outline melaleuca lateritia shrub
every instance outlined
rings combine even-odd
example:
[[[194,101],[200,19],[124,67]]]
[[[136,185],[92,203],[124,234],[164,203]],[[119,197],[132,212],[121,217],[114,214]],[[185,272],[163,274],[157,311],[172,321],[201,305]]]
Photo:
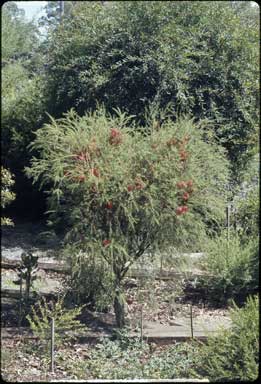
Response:
[[[93,112],[80,117],[73,111],[68,112],[64,118],[57,120],[53,119],[36,132],[36,138],[31,147],[40,155],[31,159],[31,167],[26,172],[49,193],[49,206],[52,216],[64,224],[67,242],[75,245],[75,252],[81,250],[90,255],[102,257],[114,275],[114,307],[118,326],[124,326],[124,297],[121,283],[130,266],[147,250],[153,252],[156,248],[164,250],[171,246],[195,240],[210,224],[217,225],[223,220],[225,191],[224,186],[227,180],[227,163],[222,149],[201,128],[190,119],[185,117],[174,123],[170,116],[166,115],[162,122],[152,121],[146,135],[124,114],[117,110],[117,116],[107,115],[103,107]]]

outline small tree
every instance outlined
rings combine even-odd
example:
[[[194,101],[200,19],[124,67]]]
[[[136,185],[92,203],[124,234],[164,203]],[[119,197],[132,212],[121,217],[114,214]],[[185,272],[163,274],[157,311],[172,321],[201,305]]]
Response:
[[[114,274],[114,307],[117,325],[121,327],[125,325],[124,312],[124,297],[122,289],[122,281],[130,266],[147,250],[151,251],[157,247],[162,250],[179,243],[186,235],[189,242],[191,234],[204,229],[205,225],[222,218],[223,208],[223,187],[227,174],[226,161],[220,148],[216,145],[203,142],[201,130],[195,128],[192,120],[186,118],[174,124],[166,115],[161,127],[157,121],[148,121],[151,133],[144,135],[138,128],[132,129],[130,119],[118,111],[118,117],[107,116],[103,108],[93,113],[80,117],[72,110],[59,120],[51,119],[51,123],[36,132],[33,148],[39,151],[39,158],[33,158],[27,173],[36,181],[41,179],[41,187],[48,186],[50,211],[66,223],[66,239],[88,254],[101,255]]]

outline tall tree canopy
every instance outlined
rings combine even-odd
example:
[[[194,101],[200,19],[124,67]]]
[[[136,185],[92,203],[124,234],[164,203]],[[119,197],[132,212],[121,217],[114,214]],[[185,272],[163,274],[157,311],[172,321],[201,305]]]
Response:
[[[258,19],[257,14],[250,4],[238,4],[241,2],[197,1],[160,2],[128,1],[124,2],[108,2],[106,7],[100,2],[77,2],[71,11],[70,18],[66,18],[55,31],[51,40],[47,68],[49,104],[48,108],[54,116],[59,116],[73,106],[81,114],[90,109],[94,109],[97,101],[104,104],[111,112],[116,106],[131,114],[135,114],[138,121],[143,123],[146,108],[152,103],[164,107],[170,102],[174,103],[176,115],[183,112],[191,113],[196,119],[209,118],[213,123],[213,128],[221,143],[225,146],[234,165],[238,167],[248,154],[256,139],[258,122]]]

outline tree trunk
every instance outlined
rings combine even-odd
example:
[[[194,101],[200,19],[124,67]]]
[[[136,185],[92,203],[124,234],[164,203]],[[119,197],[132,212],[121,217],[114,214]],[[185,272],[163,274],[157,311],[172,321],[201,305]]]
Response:
[[[114,310],[116,319],[116,323],[118,328],[122,328],[126,325],[125,316],[125,302],[124,295],[121,291],[120,289],[116,289],[116,291],[114,301]]]

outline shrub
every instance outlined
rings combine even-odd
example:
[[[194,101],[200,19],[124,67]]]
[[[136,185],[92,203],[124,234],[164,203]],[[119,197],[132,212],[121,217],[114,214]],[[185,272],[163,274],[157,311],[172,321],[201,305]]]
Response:
[[[68,286],[69,294],[72,300],[79,304],[84,303],[98,311],[106,311],[112,303],[114,298],[113,291],[113,276],[105,261],[98,257],[92,257],[83,252],[75,250],[75,247],[71,247],[67,246],[62,252],[62,257],[65,258],[70,266],[70,276],[67,282]]]
[[[55,344],[59,346],[63,341],[72,338],[67,332],[74,329],[82,330],[83,326],[78,319],[77,321],[75,317],[79,316],[84,306],[79,307],[72,309],[66,309],[64,306],[64,297],[62,296],[58,298],[57,303],[51,302],[47,303],[46,299],[44,298],[33,306],[31,308],[32,314],[27,315],[27,319],[34,334],[40,338],[44,342],[48,345],[50,340],[50,336],[51,318],[53,318],[55,323]]]
[[[201,284],[206,287],[209,300],[214,300],[221,304],[225,304],[230,298],[240,302],[244,301],[247,295],[258,288],[258,262],[257,258],[258,250],[258,245],[255,239],[250,241],[246,244],[242,245],[238,234],[231,231],[229,241],[227,238],[227,233],[223,232],[220,236],[207,242],[204,250],[205,254],[202,260],[202,266],[210,275],[201,280]]]
[[[246,242],[250,237],[257,237],[259,233],[259,190],[258,186],[254,186],[251,190],[247,192],[243,198],[237,203],[237,211],[235,219],[237,229],[240,233],[242,240]]]
[[[240,309],[235,306],[231,313],[232,323],[232,328],[222,332],[217,336],[209,338],[207,344],[200,347],[198,353],[200,356],[200,365],[197,366],[197,370],[203,377],[207,377],[211,381],[217,381],[224,382],[231,381],[235,382],[242,381],[252,381],[256,380],[258,376],[259,356],[259,301],[258,296],[248,298],[246,305]]]
[[[202,139],[203,131],[196,129],[192,119],[186,118],[181,119],[174,123],[166,113],[160,131],[152,121],[150,135],[144,135],[138,130],[133,130],[128,126],[131,118],[117,110],[118,117],[109,116],[102,107],[96,111],[80,117],[73,111],[68,112],[64,118],[57,120],[51,119],[51,123],[36,132],[36,139],[31,147],[39,152],[39,158],[33,158],[31,168],[27,170],[29,175],[43,187],[48,188],[50,212],[64,224],[66,235],[65,240],[91,257],[103,258],[113,274],[115,295],[114,302],[117,324],[122,324],[124,320],[122,309],[124,302],[124,295],[122,291],[122,281],[130,266],[142,256],[146,250],[167,249],[174,244],[181,245],[184,239],[195,238],[195,234],[205,233],[207,225],[211,223],[218,224],[223,219],[225,190],[224,185],[227,179],[227,163],[222,149],[209,139],[207,143]]]

